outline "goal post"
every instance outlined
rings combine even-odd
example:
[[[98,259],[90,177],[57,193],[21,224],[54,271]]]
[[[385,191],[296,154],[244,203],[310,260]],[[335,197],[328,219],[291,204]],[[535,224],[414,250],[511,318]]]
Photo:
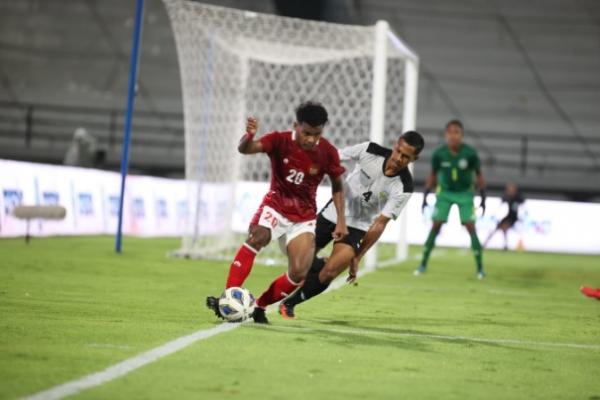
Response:
[[[189,257],[231,259],[245,235],[249,221],[268,188],[270,169],[268,158],[260,155],[242,156],[237,151],[237,144],[243,132],[246,117],[253,114],[259,121],[259,133],[290,129],[294,120],[294,110],[302,101],[318,100],[328,109],[330,120],[323,135],[338,148],[369,140],[389,147],[403,131],[415,128],[418,58],[390,29],[386,22],[380,21],[374,26],[345,25],[276,16],[203,4],[186,0],[163,0],[169,15],[176,43],[181,79],[185,126],[186,180],[188,184],[188,223],[181,248],[173,254]],[[401,215],[394,252],[372,252],[367,261],[369,267],[381,264],[385,257],[392,263],[406,257],[406,224]],[[285,260],[275,243],[262,250],[258,258],[265,262],[278,263]],[[327,195],[328,190],[320,189],[319,199]]]

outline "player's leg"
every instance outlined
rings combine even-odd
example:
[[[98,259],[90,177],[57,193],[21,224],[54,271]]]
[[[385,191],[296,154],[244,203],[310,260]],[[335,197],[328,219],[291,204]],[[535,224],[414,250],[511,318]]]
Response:
[[[477,278],[482,279],[486,276],[483,268],[482,259],[482,248],[476,233],[475,224],[472,222],[468,222],[463,224],[468,232],[470,236],[471,240],[471,248],[475,258],[477,269]]]
[[[446,221],[433,221],[432,226],[424,245],[423,253],[421,262],[418,268],[414,272],[415,275],[420,275],[426,272],[427,267],[429,258],[431,253],[435,246],[435,242],[438,235],[440,231],[442,226]]]
[[[230,267],[225,288],[236,287],[241,287],[250,273],[257,253],[270,242],[271,234],[270,229],[260,225],[254,225],[250,227],[248,236],[246,240],[238,250]]]
[[[311,298],[316,296],[325,291],[333,280],[343,272],[350,264],[350,262],[356,253],[355,247],[343,242],[335,243],[331,254],[325,263],[317,262],[324,266],[318,270],[314,267],[316,262],[313,262],[313,266],[307,275],[301,288],[297,290],[294,294],[282,302],[279,309],[280,313],[284,318],[291,319],[295,318],[295,313],[294,308],[299,304],[306,301]],[[323,260],[316,258],[314,260]]]
[[[241,287],[249,274],[251,270],[257,253],[270,242],[272,237],[276,238],[282,235],[286,228],[286,224],[287,220],[274,210],[267,206],[260,206],[251,221],[248,235],[245,242],[239,248],[230,266],[225,288],[233,287],[237,286]],[[213,311],[218,317],[222,317],[218,306],[219,298],[214,296],[208,296],[206,299],[206,306]]]
[[[596,288],[596,289],[589,287],[581,286],[580,289],[581,293],[588,297],[592,297],[597,299],[600,300],[600,288]]]
[[[500,231],[501,224],[498,224],[495,229],[491,232],[490,233],[486,239],[483,245],[484,248],[486,248],[488,244],[491,239],[495,234],[499,229]]]
[[[271,207],[261,205],[253,217],[250,224],[249,234],[246,240],[238,250],[231,265],[226,283],[226,288],[238,286],[241,287],[251,270],[257,253],[271,241],[271,239],[276,239],[283,235],[289,222],[288,220]]]
[[[444,192],[440,192],[436,197],[436,201],[432,216],[432,226],[424,245],[422,260],[418,268],[414,272],[415,275],[423,274],[426,270],[431,252],[435,246],[435,242],[443,224],[447,221],[450,210],[453,203]]]
[[[263,226],[254,225],[249,228],[249,233],[247,239],[238,250],[231,265],[230,266],[225,288],[236,287],[241,287],[251,271],[257,252],[269,243],[271,235],[271,231]],[[206,305],[209,309],[213,310],[216,316],[222,318],[219,308],[219,298],[214,296],[208,296],[206,299]]]
[[[488,237],[485,241],[483,245],[484,248],[486,248],[489,242],[494,235],[497,231],[502,231],[504,232],[504,236],[506,236],[506,229],[509,229],[506,226],[508,220],[508,216],[505,216],[504,218],[500,220],[495,229],[490,233]]]
[[[288,259],[288,271],[274,280],[269,287],[256,301],[256,307],[253,316],[255,322],[262,323],[268,323],[265,314],[265,310],[268,305],[278,302],[291,294],[300,286],[310,267],[314,254],[315,249],[314,232],[315,220],[303,223],[295,224],[288,233],[287,249]]]
[[[508,250],[508,230],[510,227],[511,226],[510,221],[505,221],[501,224],[500,229],[502,231],[504,239],[504,248],[503,248],[505,251]]]
[[[482,260],[482,247],[477,235],[475,227],[475,223],[476,217],[474,203],[474,197],[472,193],[467,192],[456,194],[457,198],[456,198],[459,209],[460,218],[461,222],[468,232],[471,240],[471,248],[474,255],[477,268],[477,275],[478,279],[483,279],[485,276]]]
[[[295,318],[293,307],[296,304],[302,301],[304,295],[303,292],[307,280],[313,275],[317,277],[325,265],[326,259],[317,257],[316,254],[330,243],[332,239],[332,234],[335,229],[335,223],[327,219],[320,214],[318,215],[315,233],[315,256],[312,261],[312,263],[302,287],[296,291],[283,302],[280,304],[279,311],[282,316],[287,319],[291,319]]]

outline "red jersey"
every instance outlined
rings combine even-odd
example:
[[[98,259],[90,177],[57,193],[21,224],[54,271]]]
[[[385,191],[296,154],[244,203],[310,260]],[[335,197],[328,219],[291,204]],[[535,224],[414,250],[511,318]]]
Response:
[[[264,152],[268,154],[271,162],[271,180],[269,192],[265,196],[261,205],[260,210],[265,205],[270,206],[292,222],[301,222],[316,219],[316,192],[318,186],[326,174],[333,178],[340,176],[345,170],[341,165],[337,149],[325,139],[321,138],[312,150],[304,150],[295,142],[292,131],[269,133],[260,139]]]

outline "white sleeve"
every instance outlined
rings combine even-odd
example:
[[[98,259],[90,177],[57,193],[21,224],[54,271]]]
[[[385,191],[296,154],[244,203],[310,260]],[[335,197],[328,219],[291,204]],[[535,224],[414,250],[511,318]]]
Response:
[[[408,202],[412,194],[413,193],[408,192],[408,193],[398,191],[391,196],[387,201],[385,205],[382,210],[381,215],[382,215],[391,219],[396,220]]]
[[[364,142],[356,145],[346,147],[339,150],[340,161],[344,162],[345,161],[359,161],[360,155],[362,153],[368,148],[370,142]]]

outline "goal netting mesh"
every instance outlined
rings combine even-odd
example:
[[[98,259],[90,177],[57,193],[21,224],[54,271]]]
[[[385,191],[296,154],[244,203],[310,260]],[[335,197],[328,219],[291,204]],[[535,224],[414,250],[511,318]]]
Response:
[[[294,109],[305,100],[320,101],[329,111],[330,120],[323,135],[336,146],[341,147],[369,140],[390,146],[401,132],[415,127],[406,122],[406,108],[414,110],[416,97],[407,100],[405,82],[407,61],[416,66],[417,58],[383,25],[383,35],[380,27],[343,25],[275,16],[209,5],[183,0],[164,0],[175,36],[181,76],[185,124],[186,176],[189,187],[189,222],[180,250],[174,253],[182,256],[226,259],[231,259],[244,238],[250,220],[268,187],[270,172],[269,158],[263,155],[242,156],[237,151],[237,144],[245,129],[245,118],[251,114],[259,120],[259,136],[270,131],[290,129],[294,120]],[[259,259],[268,263],[278,263],[285,259],[275,242],[263,250]],[[392,251],[378,253],[392,260],[401,258],[407,245],[400,231]],[[318,201],[322,204],[328,200],[329,189],[321,187]],[[383,89],[379,95],[374,92],[382,83]],[[384,44],[377,50],[377,43],[383,40]],[[379,103],[375,105],[374,96],[378,96]],[[382,108],[379,113],[374,107]]]

